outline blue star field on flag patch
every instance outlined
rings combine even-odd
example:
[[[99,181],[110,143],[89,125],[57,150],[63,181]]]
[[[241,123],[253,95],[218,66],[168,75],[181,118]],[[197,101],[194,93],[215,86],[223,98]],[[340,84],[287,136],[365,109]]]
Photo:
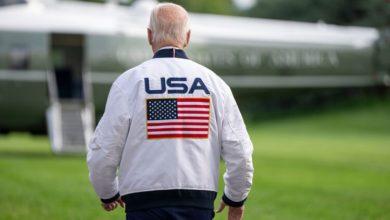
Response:
[[[150,120],[169,120],[176,119],[178,118],[178,114],[177,103],[176,99],[151,99],[147,100],[147,119]]]

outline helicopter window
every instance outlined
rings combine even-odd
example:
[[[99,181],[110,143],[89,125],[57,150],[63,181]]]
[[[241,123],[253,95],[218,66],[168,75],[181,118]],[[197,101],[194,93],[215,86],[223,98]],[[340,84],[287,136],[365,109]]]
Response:
[[[2,1],[0,0],[0,6],[5,6],[9,5],[22,4],[27,3],[27,1],[25,0],[4,0]]]
[[[28,69],[30,62],[30,52],[27,47],[26,47],[22,45],[16,45],[11,48],[8,55],[8,65],[9,69],[19,70],[23,70]]]

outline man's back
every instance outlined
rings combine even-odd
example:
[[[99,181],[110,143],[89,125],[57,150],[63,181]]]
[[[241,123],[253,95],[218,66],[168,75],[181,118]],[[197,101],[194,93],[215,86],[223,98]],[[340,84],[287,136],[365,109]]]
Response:
[[[105,115],[102,120],[107,117],[107,123],[100,123],[95,132],[102,134],[94,138],[92,142],[97,146],[103,146],[112,145],[112,139],[103,134],[112,135],[110,129],[117,128],[120,132],[127,132],[124,140],[116,141],[117,152],[121,154],[119,172],[119,190],[122,195],[137,193],[123,198],[133,204],[129,208],[139,208],[144,205],[138,198],[161,196],[160,190],[171,190],[164,193],[164,200],[160,203],[193,203],[193,197],[215,198],[218,187],[219,160],[221,156],[222,139],[235,138],[237,137],[223,137],[223,119],[226,113],[224,107],[232,101],[230,89],[218,76],[206,68],[182,56],[175,58],[158,57],[158,52],[156,57],[122,74],[114,83],[109,96],[113,98],[113,113],[116,117],[111,117],[107,106]],[[206,208],[212,206],[207,201],[204,205],[200,200],[196,206]],[[168,48],[160,51],[166,54],[177,49]],[[182,193],[183,200],[177,200],[177,193]],[[123,120],[129,120],[129,123],[123,123]],[[173,201],[169,201],[172,193]],[[105,129],[106,124],[112,125]]]
[[[112,86],[107,101],[105,111],[96,129],[90,144],[87,158],[90,171],[90,179],[106,210],[113,210],[119,204],[126,203],[126,211],[128,219],[139,218],[144,219],[159,212],[166,219],[211,219],[213,215],[213,205],[218,189],[219,165],[220,157],[225,161],[227,170],[224,176],[225,186],[222,205],[226,204],[232,207],[228,211],[237,210],[237,219],[242,218],[244,204],[252,184],[253,168],[251,156],[253,147],[236,103],[230,89],[218,76],[208,69],[188,59],[184,51],[174,46],[184,47],[189,41],[190,32],[178,24],[187,20],[185,9],[173,4],[162,4],[154,9],[151,18],[151,26],[162,35],[156,35],[148,28],[148,38],[155,53],[153,58],[119,76]],[[179,13],[174,21],[170,21],[172,13]],[[166,36],[165,30],[171,30],[170,35]],[[167,47],[161,45],[174,45]],[[155,40],[160,38],[164,41]]]
[[[217,130],[218,125],[215,119],[215,110],[213,97],[217,89],[213,85],[215,77],[212,73],[199,65],[189,60],[181,58],[154,58],[127,73],[128,77],[123,81],[123,86],[129,85],[130,80],[135,83],[137,96],[128,103],[137,117],[133,117],[128,137],[121,160],[128,160],[133,162],[121,164],[119,178],[121,183],[122,173],[134,177],[128,181],[124,180],[120,185],[121,192],[128,193],[140,191],[175,189],[193,189],[213,191],[217,191],[218,179],[214,174],[218,172],[220,150],[218,142],[218,135],[212,134]]]

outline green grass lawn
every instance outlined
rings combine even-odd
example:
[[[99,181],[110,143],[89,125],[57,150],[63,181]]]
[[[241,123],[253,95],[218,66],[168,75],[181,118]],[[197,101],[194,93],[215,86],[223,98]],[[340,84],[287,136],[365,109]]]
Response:
[[[255,148],[253,159],[255,167],[254,185],[246,206],[246,219],[354,219],[390,219],[390,102],[379,101],[359,108],[350,108],[317,114],[250,124],[249,129]],[[35,137],[24,134],[13,134],[0,137],[0,219],[123,219],[124,213],[119,209],[109,214],[102,210],[89,182],[85,158],[81,156],[55,156],[51,154],[48,139],[44,137]],[[216,215],[216,219],[223,219],[226,215]]]

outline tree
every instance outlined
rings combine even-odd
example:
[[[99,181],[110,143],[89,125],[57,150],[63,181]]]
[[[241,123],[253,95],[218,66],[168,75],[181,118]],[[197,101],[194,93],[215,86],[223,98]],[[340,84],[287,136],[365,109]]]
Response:
[[[191,0],[193,1],[185,0],[171,0],[169,1],[180,5],[184,7],[189,11],[194,12],[208,13],[221,14],[232,14],[234,10],[233,4],[232,4],[231,0]],[[165,1],[160,1],[163,2]]]
[[[309,0],[259,0],[255,7],[245,13],[248,15],[255,17],[289,20],[305,21],[316,22],[320,20],[329,23],[345,25],[358,25],[384,27],[390,25],[390,4],[383,0],[315,0],[317,1]]]

